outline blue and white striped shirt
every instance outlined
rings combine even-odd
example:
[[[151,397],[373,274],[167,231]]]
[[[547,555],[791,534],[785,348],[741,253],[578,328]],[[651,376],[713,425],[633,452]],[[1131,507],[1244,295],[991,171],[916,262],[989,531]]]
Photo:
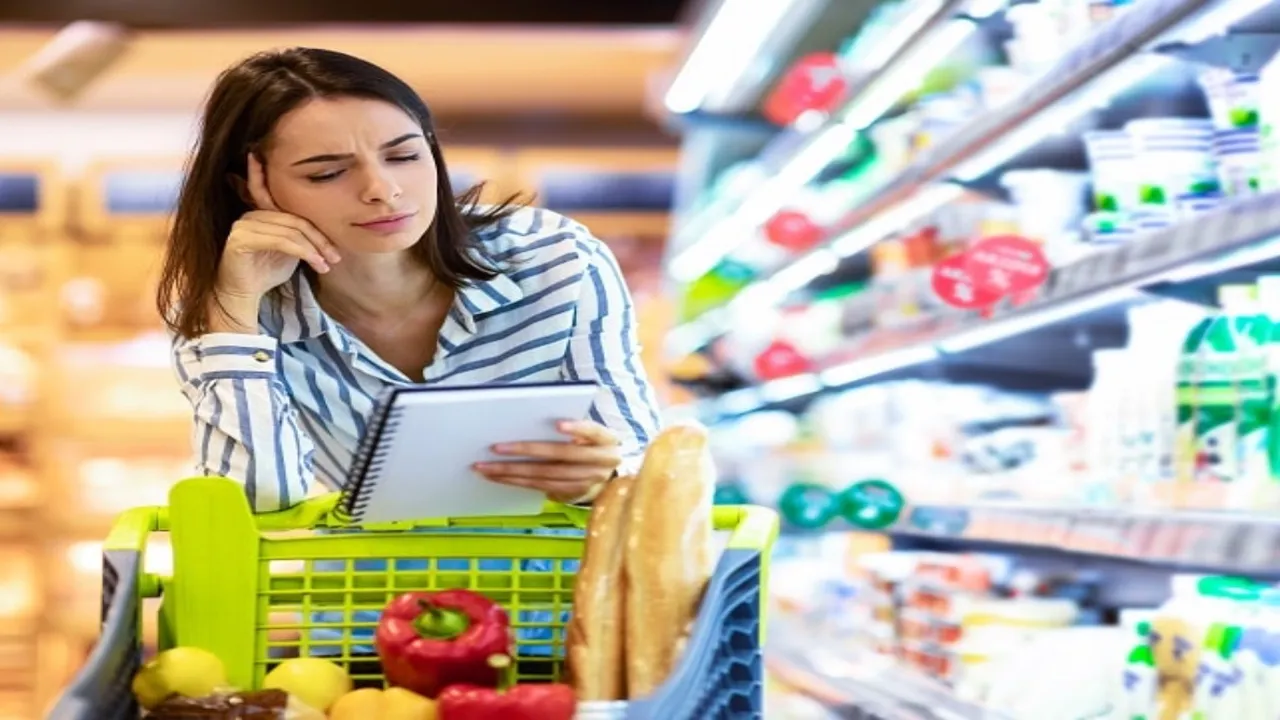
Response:
[[[304,500],[316,479],[330,489],[340,489],[379,392],[390,384],[412,384],[407,376],[387,363],[322,310],[301,271],[262,304],[259,335],[216,333],[174,343],[174,369],[194,411],[193,442],[199,475],[225,476],[244,482],[251,505],[258,513],[280,509]],[[549,211],[527,208],[479,234],[486,251],[504,270],[491,280],[475,282],[460,290],[440,332],[436,354],[424,373],[426,384],[463,385],[591,380],[602,386],[590,416],[621,436],[627,470],[634,470],[645,446],[660,424],[656,399],[640,361],[634,308],[612,251],[579,224]]]

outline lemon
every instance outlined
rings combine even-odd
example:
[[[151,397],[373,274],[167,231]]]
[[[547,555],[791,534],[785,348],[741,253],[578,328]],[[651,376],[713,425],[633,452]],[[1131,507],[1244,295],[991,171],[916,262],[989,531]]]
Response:
[[[141,705],[149,710],[173,695],[192,698],[204,697],[229,687],[224,665],[218,657],[209,651],[193,647],[176,647],[162,652],[143,666],[135,676],[132,683],[132,690]]]
[[[277,689],[285,691],[309,706],[326,713],[338,699],[352,690],[353,682],[344,668],[330,661],[320,658],[305,657],[285,660],[264,677],[263,689]]]

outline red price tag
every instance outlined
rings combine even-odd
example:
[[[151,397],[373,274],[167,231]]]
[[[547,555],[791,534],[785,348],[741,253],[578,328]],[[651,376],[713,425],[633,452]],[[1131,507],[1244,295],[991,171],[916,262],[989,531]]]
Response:
[[[941,300],[951,306],[967,310],[989,308],[999,301],[1003,294],[988,287],[984,287],[977,284],[968,267],[970,260],[965,254],[957,254],[942,260],[934,266],[931,278],[931,285],[934,291]]]
[[[826,235],[826,231],[802,212],[791,210],[783,210],[774,215],[764,226],[765,237],[773,244],[795,251],[807,250],[821,241]]]
[[[798,375],[812,370],[811,363],[792,345],[783,341],[775,341],[756,357],[753,365],[758,378],[765,381]]]
[[[1010,295],[1025,297],[1032,291],[1038,288],[1047,280],[1050,266],[1039,244],[1019,236],[995,236],[981,240],[963,254],[967,261],[966,267],[977,285],[990,289],[1001,296]]]
[[[842,102],[848,90],[848,83],[840,67],[838,56],[832,53],[813,53],[800,59],[787,70],[763,105],[762,112],[771,121],[780,125],[790,125],[801,115],[810,110],[832,111]]]

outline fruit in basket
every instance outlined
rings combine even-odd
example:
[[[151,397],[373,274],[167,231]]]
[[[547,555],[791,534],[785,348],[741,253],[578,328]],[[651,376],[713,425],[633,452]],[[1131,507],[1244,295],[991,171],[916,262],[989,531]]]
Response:
[[[132,690],[140,705],[147,709],[154,708],[173,695],[189,698],[199,698],[211,695],[220,690],[227,690],[229,685],[224,664],[219,657],[204,649],[193,647],[175,647],[162,652],[143,665],[132,681]]]
[[[481,594],[463,588],[436,592],[409,592],[396,598],[384,608],[376,631],[375,644],[388,684],[408,689],[429,698],[435,698],[446,686],[463,683],[492,687],[498,682],[498,672],[487,662],[490,656],[508,653],[511,643],[509,616],[501,606]]]
[[[346,669],[326,659],[315,657],[299,657],[283,661],[265,676],[262,687],[266,689],[277,689],[285,691],[310,707],[327,712],[337,700],[352,690],[353,682]]]
[[[438,715],[436,702],[404,688],[391,687],[385,690],[373,688],[361,688],[345,695],[336,702],[329,711],[329,720],[363,720],[371,718],[382,720],[437,720]]]
[[[576,699],[572,687],[562,684],[515,684],[515,675],[511,657],[505,654],[490,656],[487,662],[501,677],[497,688],[464,684],[450,685],[439,696],[440,720],[573,720],[576,710]]]

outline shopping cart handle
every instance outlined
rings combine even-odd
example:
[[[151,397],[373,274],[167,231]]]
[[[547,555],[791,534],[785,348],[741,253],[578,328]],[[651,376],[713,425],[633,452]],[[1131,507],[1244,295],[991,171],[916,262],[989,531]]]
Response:
[[[345,525],[332,516],[340,497],[340,492],[333,492],[325,495],[309,499],[286,509],[273,512],[257,514],[255,520],[259,530],[276,531],[297,530],[340,526]]]

